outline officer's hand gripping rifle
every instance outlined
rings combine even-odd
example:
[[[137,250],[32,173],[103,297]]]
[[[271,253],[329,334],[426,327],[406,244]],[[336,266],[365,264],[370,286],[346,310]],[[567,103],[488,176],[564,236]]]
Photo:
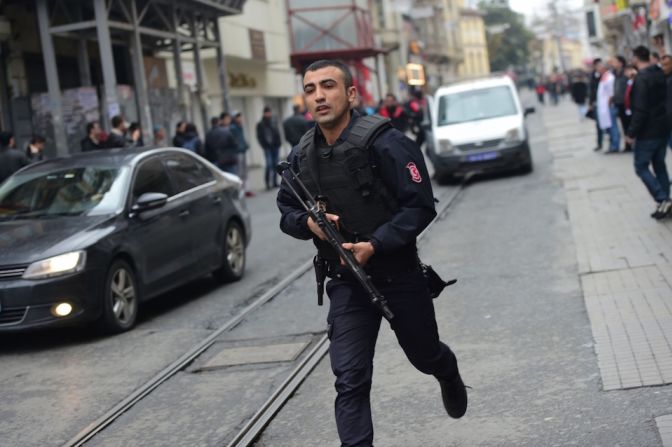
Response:
[[[370,278],[356,260],[352,252],[344,249],[342,244],[347,242],[332,224],[328,220],[326,216],[326,211],[323,205],[313,198],[303,182],[294,171],[289,163],[285,161],[278,164],[275,171],[286,181],[286,184],[292,193],[327,237],[327,241],[338,254],[344,262],[346,266],[360,283],[370,297],[372,304],[379,308],[383,315],[387,320],[391,320],[394,316],[387,303],[386,299],[373,284]],[[297,190],[296,185],[304,192],[305,200]],[[318,297],[320,292],[318,289]]]

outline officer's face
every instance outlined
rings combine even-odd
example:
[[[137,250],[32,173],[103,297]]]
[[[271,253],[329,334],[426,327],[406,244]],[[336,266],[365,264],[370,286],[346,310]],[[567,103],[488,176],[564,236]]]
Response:
[[[322,127],[329,127],[339,124],[349,112],[356,99],[356,88],[352,86],[346,89],[343,74],[338,67],[327,67],[314,71],[310,71],[305,74],[303,82],[306,105],[314,120]]]

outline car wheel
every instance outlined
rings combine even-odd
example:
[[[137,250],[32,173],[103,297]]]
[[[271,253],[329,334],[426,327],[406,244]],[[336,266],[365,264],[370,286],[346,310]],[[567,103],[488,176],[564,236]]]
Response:
[[[106,332],[113,333],[118,333],[126,331],[132,328],[135,324],[138,311],[139,297],[139,292],[135,274],[133,270],[128,263],[120,259],[113,262],[107,274],[104,289],[103,304],[102,327]]]
[[[230,221],[227,226],[224,241],[222,266],[213,272],[214,277],[221,282],[227,282],[239,280],[243,277],[246,259],[246,247],[244,233],[240,224],[235,221]]]

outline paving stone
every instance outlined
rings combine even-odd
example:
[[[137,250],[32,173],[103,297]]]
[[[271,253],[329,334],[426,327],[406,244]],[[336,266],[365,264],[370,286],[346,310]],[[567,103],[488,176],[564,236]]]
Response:
[[[655,418],[656,424],[658,428],[662,443],[662,447],[672,447],[672,415],[666,415]]]
[[[563,183],[566,192],[568,214],[577,249],[576,255],[586,307],[591,323],[595,349],[604,389],[625,388],[672,383],[672,223],[655,221],[648,216],[655,206],[640,180],[634,173],[630,157],[605,157],[588,149],[589,145],[580,142],[594,137],[569,126],[555,129],[549,136],[550,151],[555,156],[554,173]]]

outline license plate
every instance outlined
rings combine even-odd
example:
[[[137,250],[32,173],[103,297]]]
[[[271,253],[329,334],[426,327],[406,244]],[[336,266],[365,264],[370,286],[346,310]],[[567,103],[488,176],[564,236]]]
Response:
[[[497,152],[485,152],[487,153],[483,153],[468,155],[466,159],[467,162],[478,162],[491,160],[495,159],[499,157],[499,153]]]

